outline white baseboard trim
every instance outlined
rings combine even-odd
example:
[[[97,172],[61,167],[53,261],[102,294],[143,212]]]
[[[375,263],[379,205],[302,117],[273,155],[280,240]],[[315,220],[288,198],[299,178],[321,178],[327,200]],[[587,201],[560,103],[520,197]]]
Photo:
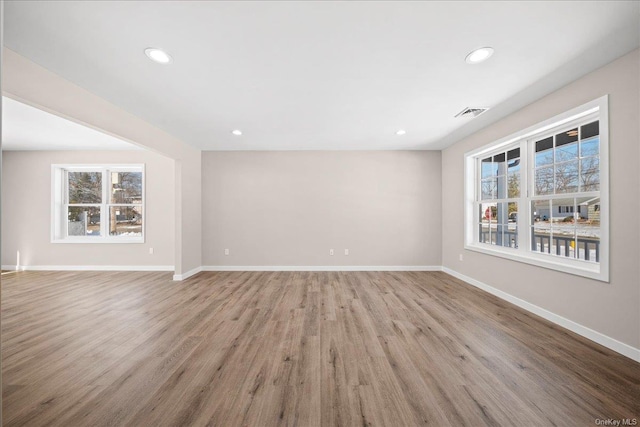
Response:
[[[537,315],[549,321],[565,328],[612,350],[636,361],[640,362],[640,349],[631,346],[566,318],[493,287],[477,280],[457,272],[446,267],[442,267],[442,271],[463,281],[513,304],[521,308]]]
[[[21,271],[173,271],[175,266],[169,265],[126,265],[122,266],[112,265],[29,265],[31,266],[2,265],[2,270]]]
[[[181,281],[186,279],[202,271],[203,271],[203,267],[197,267],[193,269],[186,272],[182,274],[174,274],[173,276],[173,280],[176,281]]]
[[[202,271],[442,271],[442,266],[212,266],[202,266]]]

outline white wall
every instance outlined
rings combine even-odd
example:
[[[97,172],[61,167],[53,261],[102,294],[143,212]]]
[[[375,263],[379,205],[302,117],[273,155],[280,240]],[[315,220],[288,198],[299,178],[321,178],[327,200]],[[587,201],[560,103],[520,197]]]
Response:
[[[640,146],[640,66],[640,56],[637,50],[600,69],[595,71],[452,146],[442,152],[443,206],[443,266],[463,274],[635,348],[640,349],[640,222],[638,218],[640,207],[638,195]],[[504,137],[599,97],[609,93],[610,133],[610,239],[610,284],[470,251],[463,250],[463,176],[464,153]],[[464,261],[459,261],[459,254],[464,254]]]
[[[174,161],[161,155],[145,151],[9,151],[3,152],[2,183],[2,266],[16,266],[16,253],[20,250],[21,266],[174,266],[174,260]],[[145,242],[124,244],[51,244],[51,164],[89,163],[145,164],[146,183],[145,228]],[[149,247],[154,249],[154,255],[149,255]]]
[[[317,152],[303,151],[285,152],[203,152],[203,264],[213,266],[441,266],[441,152],[425,151],[386,151],[364,152],[332,151]],[[224,248],[230,249],[230,256],[224,256]],[[335,256],[329,256],[329,248],[335,249]],[[344,256],[345,247],[351,253]]]

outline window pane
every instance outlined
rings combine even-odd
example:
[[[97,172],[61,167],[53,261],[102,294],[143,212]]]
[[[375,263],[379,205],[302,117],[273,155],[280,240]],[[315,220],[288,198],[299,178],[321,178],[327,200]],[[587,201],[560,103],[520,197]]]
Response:
[[[576,199],[570,198],[563,199],[552,199],[551,218],[553,222],[573,223],[576,216],[575,208],[574,204]]]
[[[539,223],[531,227],[532,233],[531,243],[532,247],[532,251],[537,252],[550,253],[551,247],[551,239],[550,228],[542,226]]]
[[[512,198],[520,197],[520,167],[519,148],[508,152],[508,162],[507,189],[507,197]]]
[[[487,204],[478,204],[479,216],[478,214],[479,222],[479,243],[488,243],[489,241],[490,230],[489,225],[489,219],[485,215]]]
[[[553,163],[553,137],[548,137],[548,138],[535,142],[535,163],[536,167]]]
[[[501,153],[499,154],[494,156],[493,159],[494,165],[494,169],[498,175],[502,175],[506,174],[506,168],[505,170],[506,165],[505,161],[506,161],[505,153]]]
[[[102,172],[68,172],[68,199],[70,204],[83,204],[102,203]]]
[[[497,224],[496,220],[497,214],[497,203],[484,203],[480,205],[480,218],[481,226],[480,224],[481,241],[485,243],[495,244],[496,242]]]
[[[546,167],[535,170],[535,195],[553,194],[554,176],[553,167]]]
[[[599,157],[589,157],[591,158],[581,159],[581,166],[580,181],[581,191],[598,191],[600,187],[599,162]]]
[[[118,203],[129,204],[142,203],[142,172],[113,172],[111,175],[111,199],[110,203]]]
[[[581,137],[583,140],[594,136],[599,135],[599,121],[596,121],[582,126],[581,129]]]
[[[497,177],[496,191],[496,198],[501,199],[507,198],[507,192],[508,188],[507,183],[507,176],[503,175],[501,175]]]
[[[496,193],[497,181],[494,177],[486,180],[482,180],[481,186],[482,190],[481,199],[486,200],[495,198]]]
[[[511,223],[516,223],[518,218],[518,203],[516,202],[509,202],[508,205],[508,222]]]
[[[584,140],[581,141],[580,146],[580,153],[581,157],[585,157],[597,155],[599,154],[599,138],[597,135],[596,137]]]
[[[504,246],[505,237],[504,234],[506,227],[507,229],[508,215],[508,208],[507,203],[497,203],[496,208],[496,214],[494,220],[496,224],[495,227],[495,238],[494,243],[500,246]]]
[[[530,222],[531,226],[531,248],[533,251],[549,253],[551,245],[550,235],[551,227],[550,219],[551,217],[551,204],[550,200],[537,200],[531,202],[531,217]]]
[[[488,158],[482,159],[481,164],[481,172],[482,178],[486,178],[490,177],[495,176],[495,170],[492,162],[492,158],[490,157]]]
[[[520,197],[520,173],[519,172],[515,173],[509,173],[507,180],[507,188],[508,192],[507,197],[510,198],[515,198]]]
[[[583,224],[597,227],[599,230],[600,218],[600,197],[580,197],[575,199],[578,205],[579,211],[579,217]]]
[[[551,230],[552,234],[551,249],[550,253],[559,256],[575,258],[575,230],[577,214],[574,197],[565,199],[553,199],[551,205]]]
[[[497,212],[497,203],[482,203],[480,206],[481,211],[480,212],[481,216],[480,217],[482,222],[496,222]]]
[[[495,219],[497,223],[504,224],[508,223],[508,203],[498,203],[496,209],[496,214]]]
[[[490,243],[490,227],[488,222],[484,222],[482,223],[481,223],[479,228],[480,230],[479,242],[482,243]]]
[[[112,236],[142,236],[142,206],[111,206],[109,216],[109,234]]]
[[[574,159],[578,157],[578,129],[576,128],[569,131],[560,133],[556,135],[555,162],[562,162]]]
[[[564,221],[560,220],[552,224],[552,233],[553,235],[551,253],[558,256],[573,258],[575,257],[575,224],[571,221]]]
[[[558,266],[567,266],[569,271],[590,277],[591,274],[579,272],[586,262],[599,262],[600,252],[600,155],[599,122],[591,118],[574,125],[559,124],[543,129],[533,137],[520,134],[522,138],[518,144],[511,142],[507,149],[496,144],[486,149],[492,153],[477,156],[469,155],[464,160],[468,166],[472,160],[476,169],[474,194],[478,198],[472,202],[475,222],[464,226],[478,228],[473,239],[481,251],[490,252],[500,256],[510,252],[525,262],[536,264],[547,264],[551,268],[566,270]],[[519,247],[519,233],[523,232],[525,246]],[[493,249],[478,243],[497,245]],[[473,189],[465,188],[466,195]],[[532,251],[539,252],[533,256]]]
[[[591,237],[582,237],[578,234],[577,245],[578,252],[577,255],[578,259],[595,262],[600,262],[600,239]]]
[[[578,192],[578,161],[572,161],[570,162],[556,164],[555,175],[555,189],[556,193],[563,193]]]
[[[551,254],[564,257],[575,258],[575,250],[576,244],[575,240],[576,224],[576,218],[578,218],[578,214],[576,211],[575,199],[571,198],[565,199],[555,199],[551,201],[551,232],[553,236],[551,243]]]
[[[532,217],[530,222],[532,225],[537,222],[547,222],[551,218],[550,207],[550,200],[535,200],[537,201],[532,201],[531,205],[531,209]]]
[[[490,225],[490,239],[489,243],[493,245],[496,245],[497,243],[497,223],[493,222],[491,222]]]
[[[577,258],[585,260],[599,262],[600,252],[600,197],[595,198],[584,197],[576,199],[576,203],[580,208],[579,218],[576,223],[577,245]]]
[[[68,207],[67,217],[68,215],[68,236],[100,236],[100,207],[87,207],[84,206],[80,207]]]
[[[503,246],[514,248],[518,248],[518,231],[516,223],[510,223],[504,227]]]
[[[515,149],[508,152],[508,171],[510,172],[521,169],[520,168],[520,163],[519,148]]]
[[[518,246],[517,218],[518,213],[517,204],[516,202],[510,202],[506,204],[507,206],[507,214],[508,212],[507,223],[503,227],[503,246],[517,248]]]
[[[494,165],[496,169],[498,175],[497,179],[497,183],[495,197],[501,199],[507,197],[507,193],[506,178],[507,170],[506,157],[505,153],[501,153],[493,157]]]

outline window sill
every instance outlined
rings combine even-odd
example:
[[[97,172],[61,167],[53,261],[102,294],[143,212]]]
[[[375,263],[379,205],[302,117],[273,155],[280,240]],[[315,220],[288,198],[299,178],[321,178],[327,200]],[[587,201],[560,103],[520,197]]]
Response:
[[[50,243],[57,244],[119,244],[144,243],[144,237],[111,238],[86,237],[84,238],[76,238],[56,239],[52,239]]]
[[[603,270],[601,265],[586,261],[557,258],[553,255],[539,254],[529,252],[525,255],[520,253],[514,253],[514,249],[495,247],[482,244],[465,244],[465,249],[485,254],[541,267],[553,270],[584,277],[604,282],[609,282],[609,276],[607,272]]]

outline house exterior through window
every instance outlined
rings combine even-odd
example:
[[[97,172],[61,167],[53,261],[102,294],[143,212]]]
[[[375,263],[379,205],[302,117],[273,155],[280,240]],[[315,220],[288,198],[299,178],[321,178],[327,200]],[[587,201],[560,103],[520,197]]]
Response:
[[[52,165],[52,242],[59,243],[132,243],[144,242],[144,165]]]
[[[608,105],[606,96],[465,155],[465,248],[541,266],[608,281]]]

